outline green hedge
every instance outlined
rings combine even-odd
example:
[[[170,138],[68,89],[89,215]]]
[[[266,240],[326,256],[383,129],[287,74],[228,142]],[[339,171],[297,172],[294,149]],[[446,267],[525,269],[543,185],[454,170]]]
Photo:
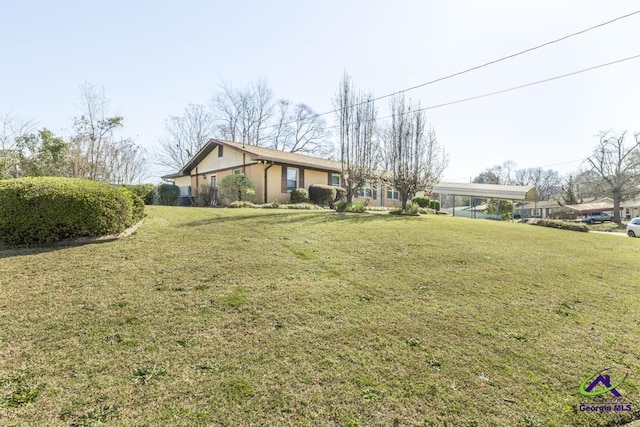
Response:
[[[154,200],[155,192],[155,188],[154,184],[138,184],[134,185],[122,185],[131,191],[142,199],[146,205],[152,205]]]
[[[328,185],[314,184],[309,187],[309,198],[311,202],[316,204],[320,206],[332,206],[336,198],[336,187],[330,186]]]
[[[290,194],[290,202],[295,204],[298,203],[305,203],[309,201],[309,194],[307,190],[303,188],[297,188],[293,190],[292,190]]]
[[[339,187],[335,187],[336,191],[336,195],[334,201],[337,201],[342,200],[347,198],[347,190],[343,188]]]
[[[537,219],[529,223],[535,225],[554,228],[574,231],[585,232],[589,232],[589,227],[585,224],[581,223],[567,222],[560,220]]]
[[[99,236],[122,232],[144,215],[144,206],[141,200],[127,189],[87,180],[67,178],[38,177],[14,179],[0,181],[0,242],[11,245],[48,243],[67,238],[87,236]]]
[[[157,186],[155,190],[157,194],[158,200],[159,205],[177,206],[180,194],[180,188],[173,184],[162,183]]]
[[[424,196],[416,196],[412,198],[412,203],[417,204],[419,207],[424,208],[428,208],[430,203],[430,199],[428,197]]]

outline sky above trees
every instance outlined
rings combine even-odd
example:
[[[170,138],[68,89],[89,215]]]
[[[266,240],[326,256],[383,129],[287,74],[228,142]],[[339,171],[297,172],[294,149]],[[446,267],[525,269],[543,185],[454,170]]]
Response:
[[[125,133],[150,151],[157,147],[169,117],[181,115],[189,104],[210,104],[213,94],[224,84],[240,88],[257,79],[267,80],[276,97],[303,103],[319,113],[333,110],[332,100],[345,69],[353,78],[354,84],[378,97],[430,81],[564,36],[640,9],[635,1],[604,2],[592,1],[399,1],[251,2],[153,1],[97,3],[75,1],[51,2],[27,0],[0,5],[0,36],[3,41],[3,65],[0,69],[0,115],[10,114],[34,121],[64,138],[72,132],[71,124],[80,111],[79,88],[85,81],[105,89],[113,111],[124,118]],[[545,167],[568,173],[578,168],[597,146],[600,130],[639,131],[640,58],[551,82],[472,101],[426,110],[426,119],[451,158],[444,179],[467,182],[487,168],[512,159],[518,168]],[[640,14],[492,66],[407,92],[405,96],[427,108],[568,73],[640,54]],[[389,99],[378,101],[378,117],[388,116]],[[325,116],[328,127],[335,125],[335,114]]]

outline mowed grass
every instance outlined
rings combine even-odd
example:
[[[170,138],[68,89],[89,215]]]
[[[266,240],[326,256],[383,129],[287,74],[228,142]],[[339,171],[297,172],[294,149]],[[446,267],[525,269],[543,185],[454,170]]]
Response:
[[[267,210],[150,207],[148,218],[134,236],[114,242],[72,247],[38,248],[0,251],[0,425],[181,425],[342,425],[349,426],[426,425],[477,426],[617,425],[640,417],[637,383],[640,379],[640,240],[543,228],[520,224],[437,216],[401,217],[381,213],[353,214]],[[619,390],[634,407],[632,413],[580,413],[578,403],[596,400],[579,395],[579,385],[587,376],[610,367],[613,380],[630,375]]]

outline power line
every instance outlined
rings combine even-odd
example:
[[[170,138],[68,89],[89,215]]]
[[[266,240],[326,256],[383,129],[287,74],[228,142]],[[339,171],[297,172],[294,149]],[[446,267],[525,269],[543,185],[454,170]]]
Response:
[[[585,33],[640,13],[640,10],[638,10],[610,20],[564,36],[512,54],[457,72],[417,85],[411,87],[374,98],[365,102],[377,101],[383,99],[433,84],[474,71],[524,54]],[[314,115],[309,118],[320,117],[340,111],[342,109],[336,109]],[[279,125],[273,125],[265,128],[270,128],[295,123],[297,121],[293,120]],[[351,107],[361,105],[362,103],[358,103],[348,106]]]
[[[579,74],[591,71],[613,65],[635,59],[640,58],[640,54],[633,56],[594,66],[569,73],[540,80],[520,85],[513,87],[479,95],[465,98],[454,101],[439,104],[414,110],[408,111],[403,114],[406,114],[435,109],[470,101],[492,96],[520,89],[565,78]],[[376,120],[381,120],[393,117],[393,115],[384,116],[376,118]],[[338,125],[327,128],[329,129],[340,127]]]

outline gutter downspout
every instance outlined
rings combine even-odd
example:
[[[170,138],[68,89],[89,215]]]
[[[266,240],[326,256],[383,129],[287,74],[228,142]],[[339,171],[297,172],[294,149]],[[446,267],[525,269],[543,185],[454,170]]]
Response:
[[[267,202],[268,190],[267,192],[268,187],[267,184],[268,184],[267,180],[268,170],[274,165],[273,161],[271,164],[267,166],[264,170],[264,202],[262,203],[267,203]]]

